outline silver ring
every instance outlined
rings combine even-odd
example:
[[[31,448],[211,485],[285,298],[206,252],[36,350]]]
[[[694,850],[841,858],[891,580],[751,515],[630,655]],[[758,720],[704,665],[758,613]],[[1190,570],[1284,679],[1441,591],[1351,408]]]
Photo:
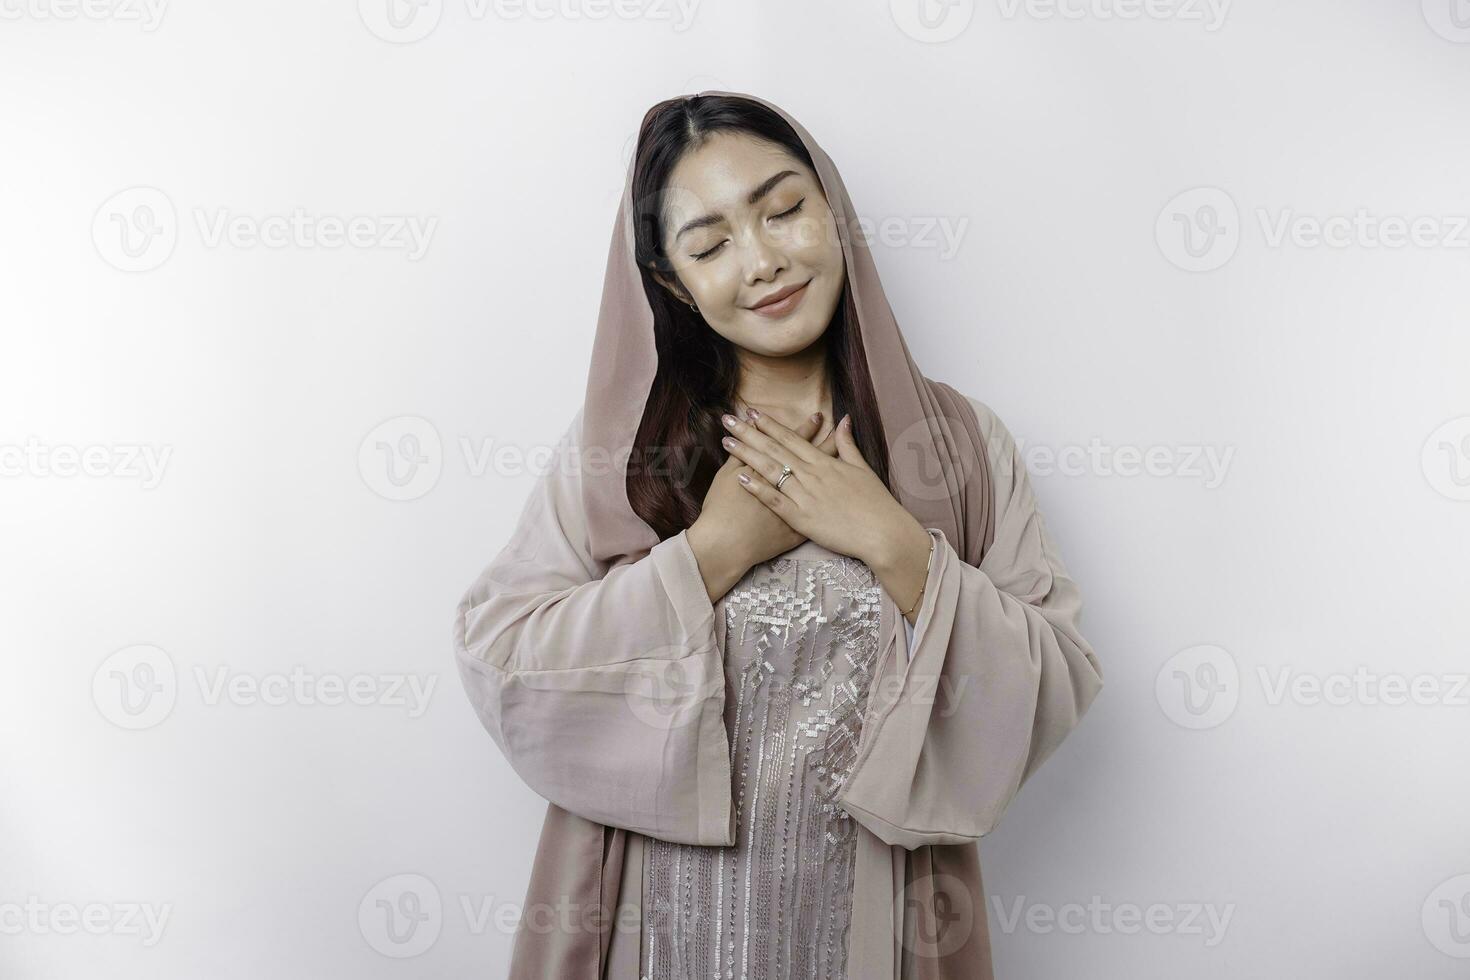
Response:
[[[792,468],[788,465],[783,465],[782,474],[775,486],[776,490],[780,490],[785,480],[793,474]]]

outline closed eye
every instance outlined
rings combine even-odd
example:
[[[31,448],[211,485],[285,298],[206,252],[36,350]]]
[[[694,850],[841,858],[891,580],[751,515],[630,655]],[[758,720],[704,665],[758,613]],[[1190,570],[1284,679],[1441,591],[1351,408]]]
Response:
[[[773,216],[773,220],[788,218],[797,214],[802,210],[806,198],[802,198],[791,208],[784,212]],[[724,245],[726,241],[722,241],[704,252],[694,254],[692,257],[697,261],[702,261],[718,252]]]
[[[801,211],[805,199],[803,198],[796,203],[796,205],[786,211],[774,216],[775,219],[785,218],[796,214]]]

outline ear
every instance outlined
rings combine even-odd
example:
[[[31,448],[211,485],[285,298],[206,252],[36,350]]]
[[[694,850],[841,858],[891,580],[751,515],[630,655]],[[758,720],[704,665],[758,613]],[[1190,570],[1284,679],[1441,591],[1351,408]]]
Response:
[[[654,270],[652,273],[656,281],[670,292],[678,302],[686,305],[692,302],[692,298],[677,279],[661,271]]]

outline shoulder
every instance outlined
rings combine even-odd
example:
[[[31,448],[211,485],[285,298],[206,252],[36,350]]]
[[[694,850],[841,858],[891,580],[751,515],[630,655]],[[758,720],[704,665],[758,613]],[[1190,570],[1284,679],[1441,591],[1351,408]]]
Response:
[[[997,468],[1007,471],[1012,460],[1018,452],[1017,444],[1010,430],[1000,416],[987,402],[961,391],[946,383],[930,380],[931,385],[947,390],[956,402],[963,401],[973,413],[978,431],[987,451],[987,456],[993,470]]]
[[[974,411],[978,425],[987,442],[993,445],[999,442],[1014,442],[1008,429],[995,410],[988,404],[973,396],[962,395]]]

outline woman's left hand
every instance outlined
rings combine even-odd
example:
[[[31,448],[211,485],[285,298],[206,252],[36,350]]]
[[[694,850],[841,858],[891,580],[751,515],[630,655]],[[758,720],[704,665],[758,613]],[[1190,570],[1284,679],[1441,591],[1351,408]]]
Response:
[[[898,555],[912,549],[917,540],[921,555],[927,552],[928,533],[892,495],[862,455],[852,435],[850,416],[844,416],[832,434],[838,455],[830,456],[769,415],[726,423],[725,447],[759,474],[742,485],[796,531],[832,551],[858,558],[873,567],[891,566]],[[781,479],[783,463],[793,470],[778,492],[775,485]]]

